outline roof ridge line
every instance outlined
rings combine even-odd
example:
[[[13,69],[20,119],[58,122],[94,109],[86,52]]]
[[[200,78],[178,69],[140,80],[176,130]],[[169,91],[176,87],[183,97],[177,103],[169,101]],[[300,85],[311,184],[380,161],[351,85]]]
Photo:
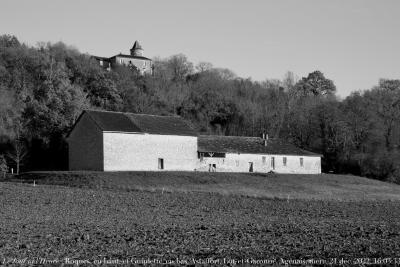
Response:
[[[124,57],[135,58],[148,60],[152,61],[152,59],[144,56],[136,56],[125,54],[120,53],[120,54],[115,55],[108,58],[109,59],[120,56],[120,57]]]
[[[183,117],[173,114],[175,115],[161,115],[151,114],[135,113],[131,113],[127,112],[125,113],[131,114],[143,116],[149,116],[164,117],[174,117],[183,118]]]
[[[112,111],[104,110],[88,109],[84,109],[84,111],[92,111],[96,112],[113,113],[128,114],[144,116],[149,116],[166,117],[173,117],[182,118],[182,119],[184,118],[180,116],[175,114],[171,115],[159,115],[155,114],[137,113],[128,112],[118,111]]]
[[[261,137],[255,136],[234,136],[218,135],[199,135],[201,136],[205,136],[205,137],[209,136],[216,137],[227,137],[242,138],[260,138],[261,140]]]

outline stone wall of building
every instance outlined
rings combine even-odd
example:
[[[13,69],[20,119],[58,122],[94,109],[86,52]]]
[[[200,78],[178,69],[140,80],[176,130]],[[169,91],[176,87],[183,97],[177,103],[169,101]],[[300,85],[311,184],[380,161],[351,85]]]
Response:
[[[318,156],[303,156],[281,155],[271,155],[249,154],[227,153],[225,158],[207,157],[200,158],[196,170],[201,171],[232,172],[250,172],[251,166],[253,172],[266,173],[272,171],[278,173],[316,174],[321,173],[321,158]],[[286,164],[284,164],[284,158],[286,158]],[[301,165],[301,158],[303,163]]]
[[[122,133],[104,132],[104,171],[128,171],[145,170],[152,171],[171,170],[192,171],[196,168],[198,160],[197,153],[197,137],[190,136],[161,135],[134,133]],[[162,160],[163,169],[160,169],[160,160]]]
[[[142,74],[152,74],[152,62],[151,60],[147,60],[134,58],[124,57],[120,57],[116,56],[111,63],[111,66],[112,68],[116,66],[117,65],[123,65],[128,66],[131,64],[137,68]]]

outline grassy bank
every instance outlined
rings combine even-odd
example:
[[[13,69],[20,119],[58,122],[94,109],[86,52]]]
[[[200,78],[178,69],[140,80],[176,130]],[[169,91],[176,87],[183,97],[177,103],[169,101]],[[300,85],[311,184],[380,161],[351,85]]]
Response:
[[[58,185],[83,188],[128,191],[150,191],[173,192],[207,192],[230,195],[248,196],[262,198],[295,199],[308,199],[350,201],[367,200],[400,200],[400,186],[375,180],[349,175],[335,175],[331,174],[311,175],[276,174],[221,173],[191,172],[31,172],[22,174],[10,180],[20,182],[53,185]]]

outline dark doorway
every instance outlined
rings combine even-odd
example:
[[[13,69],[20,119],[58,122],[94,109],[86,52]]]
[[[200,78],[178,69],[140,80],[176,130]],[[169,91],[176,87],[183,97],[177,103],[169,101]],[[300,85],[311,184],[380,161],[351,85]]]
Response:
[[[162,170],[163,168],[164,170],[164,159],[163,158],[159,158],[158,161],[158,169]]]
[[[209,172],[216,172],[216,164],[209,164]]]
[[[253,172],[253,162],[249,162],[249,172]]]

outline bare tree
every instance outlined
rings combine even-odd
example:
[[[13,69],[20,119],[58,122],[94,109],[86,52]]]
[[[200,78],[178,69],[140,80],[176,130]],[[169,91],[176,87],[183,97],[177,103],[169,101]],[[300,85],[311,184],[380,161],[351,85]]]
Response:
[[[16,164],[16,174],[19,174],[20,170],[20,166],[22,166],[26,157],[28,153],[27,149],[23,141],[19,138],[17,138],[13,143],[12,145],[13,149],[9,152],[7,154],[8,158]]]
[[[195,67],[198,72],[203,72],[211,70],[213,67],[213,65],[211,63],[207,62],[200,62],[195,66],[197,67]]]
[[[194,69],[193,67],[193,63],[190,62],[185,55],[181,54],[176,55],[172,56],[167,60],[167,67],[170,72],[172,77],[171,77],[173,81],[184,81],[187,75],[192,74]]]

